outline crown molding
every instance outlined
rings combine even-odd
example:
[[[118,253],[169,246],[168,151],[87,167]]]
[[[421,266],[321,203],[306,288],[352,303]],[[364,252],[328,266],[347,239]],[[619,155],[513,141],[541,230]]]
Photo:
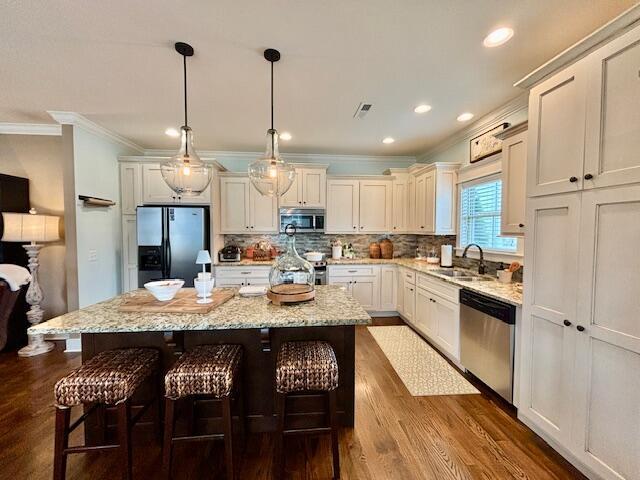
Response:
[[[528,89],[546,78],[550,75],[585,56],[603,43],[615,37],[620,35],[640,21],[640,4],[636,4],[615,18],[565,50],[548,61],[515,83],[514,86],[520,88]]]
[[[374,162],[384,163],[395,162],[416,162],[416,156],[392,156],[370,155],[327,154],[291,153],[281,153],[282,158],[289,162],[305,164],[305,163],[324,164],[331,162],[365,162],[369,163]],[[220,160],[223,159],[233,159],[252,160],[264,155],[264,152],[236,151],[220,151],[198,150],[200,157]],[[175,154],[176,150],[152,149],[148,149],[144,151],[145,156],[162,157],[169,157]]]
[[[53,111],[46,111],[50,116],[61,125],[71,125],[80,127],[94,134],[110,141],[115,142],[132,149],[140,153],[146,152],[143,148],[132,141],[98,124],[75,112]]]
[[[141,155],[122,155],[118,157],[118,161],[122,163],[154,163],[158,164],[163,162],[170,158],[172,155],[157,156]],[[220,172],[225,172],[228,170],[222,165],[214,158],[209,157],[209,158],[201,156],[201,160],[206,163],[211,165],[215,168]]]
[[[460,142],[471,139],[489,129],[515,113],[527,110],[528,106],[528,92],[524,92],[497,109],[484,116],[469,126],[453,134],[423,154],[417,157],[418,163],[428,163],[430,158],[450,148]]]
[[[57,136],[61,136],[61,126],[58,124],[44,124],[22,123],[0,123],[0,134],[25,135],[36,135]]]

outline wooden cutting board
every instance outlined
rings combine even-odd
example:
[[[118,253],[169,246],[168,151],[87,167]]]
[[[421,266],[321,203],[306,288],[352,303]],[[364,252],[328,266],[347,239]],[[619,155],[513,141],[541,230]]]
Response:
[[[119,307],[119,311],[124,312],[172,313],[197,313],[204,314],[208,313],[232,298],[236,294],[236,289],[222,288],[218,288],[214,289],[210,297],[213,301],[212,303],[204,304],[195,303],[198,299],[195,288],[182,288],[171,301],[158,301],[148,292],[127,298]]]

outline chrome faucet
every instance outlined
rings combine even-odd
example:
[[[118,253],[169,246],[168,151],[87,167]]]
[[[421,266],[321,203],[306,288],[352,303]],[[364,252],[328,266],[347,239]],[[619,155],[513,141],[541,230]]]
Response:
[[[478,272],[480,275],[484,275],[486,266],[485,267],[484,260],[483,252],[482,248],[477,244],[473,243],[468,245],[467,245],[464,250],[462,256],[462,258],[467,258],[467,252],[469,248],[469,247],[474,246],[478,248],[480,256],[480,262],[478,268]]]

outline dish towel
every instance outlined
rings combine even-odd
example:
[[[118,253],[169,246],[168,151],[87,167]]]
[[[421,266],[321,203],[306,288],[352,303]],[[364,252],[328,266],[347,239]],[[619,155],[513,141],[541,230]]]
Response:
[[[31,276],[29,272],[26,268],[12,264],[0,264],[0,279],[4,279],[9,285],[11,291],[15,291],[19,290],[21,286],[25,285],[31,281]]]

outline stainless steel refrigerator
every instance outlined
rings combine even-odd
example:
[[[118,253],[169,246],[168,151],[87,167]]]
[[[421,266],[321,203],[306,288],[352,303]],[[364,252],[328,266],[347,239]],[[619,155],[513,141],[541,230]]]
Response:
[[[142,287],[146,282],[171,278],[177,278],[185,280],[185,286],[193,286],[193,280],[202,267],[195,262],[199,250],[209,250],[209,207],[155,206],[137,207],[138,280],[138,284]]]

